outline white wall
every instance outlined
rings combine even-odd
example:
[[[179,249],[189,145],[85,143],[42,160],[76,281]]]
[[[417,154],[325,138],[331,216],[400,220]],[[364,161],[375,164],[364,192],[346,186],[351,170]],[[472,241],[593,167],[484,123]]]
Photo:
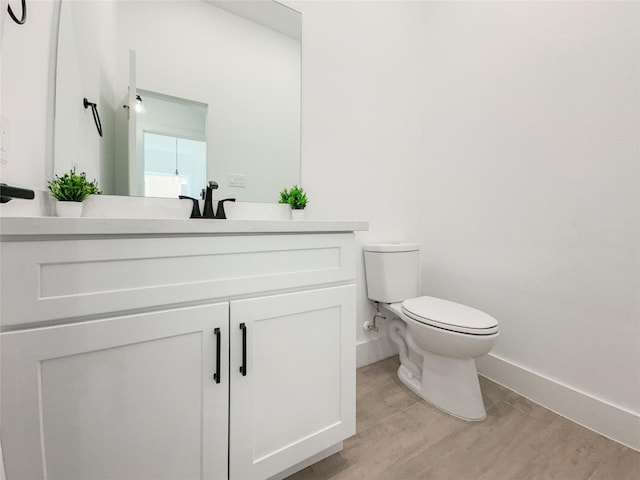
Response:
[[[426,186],[422,216],[426,290],[489,310],[501,320],[502,337],[494,354],[619,406],[640,413],[640,352],[639,215],[640,196],[639,77],[640,45],[638,3],[572,2],[557,4],[515,3],[429,6],[424,55],[428,68],[425,79]]]
[[[420,123],[422,87],[421,80],[425,67],[420,57],[422,49],[420,38],[423,34],[420,16],[424,8],[420,3],[364,2],[287,2],[303,12],[302,184],[309,194],[310,203],[307,209],[312,218],[368,219],[371,231],[357,235],[360,241],[420,240],[421,227],[416,220],[421,209],[424,174],[423,135],[425,126]],[[359,257],[357,320],[358,364],[366,364],[394,353],[395,347],[389,342],[384,323],[379,334],[365,333],[360,326],[373,315],[372,303],[367,300],[362,262]]]
[[[494,314],[501,322],[501,337],[492,357],[600,401],[603,416],[613,409],[630,412],[625,442],[640,448],[640,248],[638,240],[640,204],[639,93],[640,32],[638,3],[569,2],[565,3],[508,3],[431,6],[425,43],[427,115],[425,119],[428,181],[423,212],[424,288],[438,296],[469,303]],[[499,381],[512,383],[513,375],[502,375],[487,361],[480,367]],[[557,410],[565,407],[538,390],[528,391]]]
[[[422,244],[423,292],[482,308],[499,319],[502,333],[491,360],[480,365],[485,374],[526,391],[525,375],[532,374],[548,392],[522,392],[570,417],[573,400],[592,402],[577,420],[640,449],[640,430],[639,193],[639,47],[638,2],[298,2],[290,4],[303,12],[303,184],[310,196],[309,214],[315,217],[369,218],[371,228],[360,240],[417,240]],[[360,282],[358,311],[359,323],[369,319],[372,311]],[[366,335],[357,324],[362,359],[371,358]],[[555,404],[551,392],[556,386],[568,394]],[[619,425],[597,425],[601,413]]]

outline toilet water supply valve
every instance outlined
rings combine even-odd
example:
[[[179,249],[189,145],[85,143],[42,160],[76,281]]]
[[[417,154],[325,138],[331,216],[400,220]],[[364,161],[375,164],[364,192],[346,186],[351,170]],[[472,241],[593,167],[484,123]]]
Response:
[[[364,322],[363,327],[365,331],[369,331],[378,332],[379,330],[378,326],[376,324],[376,320],[377,318],[386,319],[386,318],[380,311],[379,303],[375,302],[376,309],[376,313],[374,314],[371,322],[367,321]]]

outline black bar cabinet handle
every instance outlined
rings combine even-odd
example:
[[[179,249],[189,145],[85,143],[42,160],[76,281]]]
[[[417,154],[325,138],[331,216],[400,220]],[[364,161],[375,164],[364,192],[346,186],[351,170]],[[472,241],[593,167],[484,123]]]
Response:
[[[241,323],[239,327],[242,331],[242,364],[240,367],[240,373],[244,376],[246,376],[247,372],[246,359],[246,327],[245,323]]]
[[[220,370],[221,346],[221,335],[220,328],[214,328],[214,334],[216,337],[216,360],[215,373],[213,374],[213,378],[218,385],[221,380]]]

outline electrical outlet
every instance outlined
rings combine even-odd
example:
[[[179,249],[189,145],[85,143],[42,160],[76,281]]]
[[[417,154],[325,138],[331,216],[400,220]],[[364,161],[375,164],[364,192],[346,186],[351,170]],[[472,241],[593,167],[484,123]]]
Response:
[[[246,175],[242,174],[229,174],[228,177],[228,186],[235,187],[240,187],[244,188],[246,185]]]

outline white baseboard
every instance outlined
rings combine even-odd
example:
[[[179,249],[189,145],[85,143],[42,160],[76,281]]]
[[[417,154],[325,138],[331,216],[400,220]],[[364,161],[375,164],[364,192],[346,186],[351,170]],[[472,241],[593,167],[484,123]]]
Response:
[[[539,404],[552,411],[602,435],[640,452],[640,415],[595,397],[587,393],[579,391],[528,369],[491,354],[475,360],[478,370],[481,375]]]
[[[381,334],[366,341],[356,343],[356,367],[359,368],[398,354],[398,348],[391,340],[388,334],[384,335]]]

